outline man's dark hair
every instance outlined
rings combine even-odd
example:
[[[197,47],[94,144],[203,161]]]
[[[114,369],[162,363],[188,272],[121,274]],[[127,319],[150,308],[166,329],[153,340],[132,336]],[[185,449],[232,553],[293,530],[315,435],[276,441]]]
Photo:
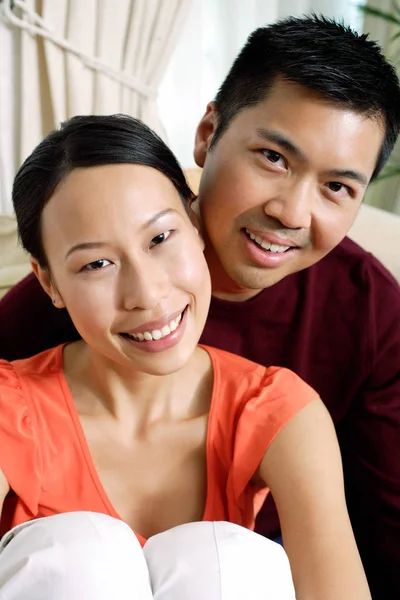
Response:
[[[43,267],[48,266],[41,235],[41,217],[43,209],[62,180],[76,168],[125,163],[142,165],[152,167],[169,178],[179,193],[185,206],[193,194],[186,182],[185,177],[177,160],[165,143],[149,128],[140,121],[131,117],[122,115],[110,116],[77,116],[62,124],[60,129],[52,132],[39,144],[21,166],[15,178],[12,193],[13,204],[17,220],[20,239],[23,246],[38,262]]]
[[[389,157],[398,136],[400,125],[400,86],[395,70],[387,61],[377,43],[368,39],[367,34],[359,35],[348,27],[327,18],[313,15],[306,17],[285,19],[271,25],[257,29],[251,34],[221,86],[215,99],[219,119],[212,145],[216,143],[236,115],[245,108],[256,105],[264,100],[277,80],[292,82],[306,87],[318,93],[336,106],[343,107],[372,118],[381,119],[385,127],[385,136],[372,178],[376,177]]]

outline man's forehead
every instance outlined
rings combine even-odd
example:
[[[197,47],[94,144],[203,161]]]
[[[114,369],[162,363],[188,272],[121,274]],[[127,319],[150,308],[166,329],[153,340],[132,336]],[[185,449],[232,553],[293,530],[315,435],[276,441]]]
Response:
[[[370,112],[363,112],[353,107],[350,103],[340,102],[328,97],[313,89],[295,82],[277,79],[270,87],[264,97],[257,102],[244,107],[238,112],[236,116],[257,115],[267,117],[272,114],[283,113],[285,117],[289,117],[298,113],[300,108],[308,107],[311,111],[315,108],[319,108],[325,111],[325,115],[331,115],[336,116],[344,113],[356,116],[360,119],[370,120],[374,121],[384,128],[384,117]]]
[[[231,127],[247,136],[262,136],[267,132],[271,132],[269,136],[289,140],[297,135],[303,137],[314,135],[328,135],[329,139],[334,140],[340,135],[346,136],[353,135],[363,136],[367,132],[376,131],[376,137],[381,145],[385,132],[385,124],[383,119],[376,115],[364,114],[357,111],[348,106],[335,103],[312,90],[300,85],[286,82],[278,82],[266,97],[256,104],[245,108],[232,120]],[[294,146],[301,150],[301,145],[292,140]]]

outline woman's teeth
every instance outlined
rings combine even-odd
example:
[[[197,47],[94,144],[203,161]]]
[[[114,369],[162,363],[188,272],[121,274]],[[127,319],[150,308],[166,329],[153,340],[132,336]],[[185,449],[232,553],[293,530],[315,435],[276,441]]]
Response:
[[[125,335],[136,341],[142,342],[147,341],[159,340],[171,334],[178,326],[182,318],[182,312],[179,316],[172,320],[166,325],[159,330],[158,329],[135,334],[127,334]]]
[[[285,252],[291,248],[291,246],[286,246],[282,245],[272,244],[262,239],[261,237],[255,236],[246,229],[246,233],[250,239],[265,250],[275,253],[281,252]]]

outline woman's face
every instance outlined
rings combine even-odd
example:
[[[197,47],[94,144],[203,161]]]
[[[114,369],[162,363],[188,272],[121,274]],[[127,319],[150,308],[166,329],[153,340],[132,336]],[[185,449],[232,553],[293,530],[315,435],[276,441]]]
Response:
[[[203,253],[203,243],[188,216],[178,193],[168,178],[153,168],[129,164],[117,164],[73,170],[58,187],[42,213],[42,238],[52,278],[39,269],[39,277],[59,308],[65,306],[82,337],[93,350],[119,364],[133,367],[139,371],[159,375],[173,372],[185,365],[193,352],[204,326],[209,306],[211,291],[209,274]]]

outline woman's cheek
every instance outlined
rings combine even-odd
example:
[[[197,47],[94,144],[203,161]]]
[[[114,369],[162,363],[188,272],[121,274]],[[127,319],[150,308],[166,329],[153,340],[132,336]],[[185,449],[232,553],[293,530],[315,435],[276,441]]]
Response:
[[[187,245],[184,251],[177,252],[171,259],[170,264],[170,270],[179,288],[184,289],[185,285],[187,287],[186,291],[191,292],[195,291],[198,285],[206,284],[210,277],[208,267],[206,263],[205,258],[198,240],[194,240],[192,243]],[[206,287],[204,293],[208,292]]]
[[[98,285],[102,282],[85,282],[85,284],[77,285],[69,289],[68,295],[64,299],[66,306],[71,318],[79,329],[91,330],[95,330],[112,322],[115,311],[112,287],[103,285]]]

